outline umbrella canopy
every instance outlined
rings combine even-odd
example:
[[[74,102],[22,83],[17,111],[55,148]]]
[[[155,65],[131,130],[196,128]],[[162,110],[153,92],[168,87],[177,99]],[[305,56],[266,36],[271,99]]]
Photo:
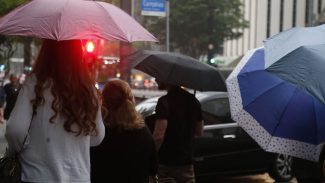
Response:
[[[269,38],[264,41],[265,53],[265,67],[268,67],[286,55],[302,46],[325,44],[325,25],[319,25],[321,26],[309,27],[296,27],[292,28],[273,36]]]
[[[272,72],[284,80],[289,82],[293,84],[297,87],[315,97],[321,101],[321,102],[325,103],[325,83],[323,79],[325,74],[324,75],[325,67],[325,54],[324,52],[325,48],[325,44],[315,45],[302,46],[291,52],[267,68],[267,70]]]
[[[193,89],[201,91],[226,91],[224,79],[217,69],[209,65],[202,63],[195,59],[191,57],[177,53],[168,52],[152,51],[144,50],[140,50],[135,52],[126,58],[126,63],[131,67],[137,69],[146,73],[158,79],[167,83],[183,86]]]
[[[262,148],[266,151],[285,154],[314,161],[318,161],[319,156],[322,144],[325,140],[325,112],[325,104],[316,97],[308,92],[302,87],[296,84],[290,79],[286,79],[282,73],[291,72],[298,72],[299,69],[292,69],[292,67],[301,68],[301,75],[308,70],[307,73],[313,70],[313,66],[306,65],[302,66],[298,58],[296,56],[297,65],[292,63],[287,66],[283,60],[277,62],[267,69],[265,67],[265,57],[264,48],[260,48],[251,51],[243,58],[231,74],[226,81],[227,85],[232,117],[254,139],[255,139]],[[315,57],[309,57],[308,62],[312,62]],[[323,62],[322,65],[325,65],[325,58],[322,58]],[[321,59],[315,61],[320,63]],[[302,56],[302,60],[307,59]],[[302,79],[294,77],[296,80]],[[292,52],[293,56],[296,53]]]
[[[63,40],[80,39],[92,39],[97,38],[109,40],[117,40],[126,42],[143,41],[157,41],[157,39],[144,28],[135,20],[121,9],[111,4],[99,1],[85,0],[33,0],[15,9],[5,16],[0,21],[0,34],[11,35],[16,35],[31,36],[41,38],[51,39],[59,41]]]
[[[325,82],[319,78],[323,78],[325,67],[324,61],[325,57],[324,51],[325,49],[325,25],[321,25],[314,27],[298,27],[290,29],[274,36],[264,41],[265,51],[265,66],[271,71],[283,79],[292,83],[301,89],[316,97],[325,104]]]

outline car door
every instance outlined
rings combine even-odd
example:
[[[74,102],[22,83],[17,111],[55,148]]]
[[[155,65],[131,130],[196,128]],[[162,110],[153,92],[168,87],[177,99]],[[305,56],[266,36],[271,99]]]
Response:
[[[195,143],[195,168],[197,176],[202,176],[218,174],[225,174],[242,171],[247,171],[246,167],[254,168],[254,161],[258,162],[258,158],[262,156],[263,152],[255,142],[246,134],[242,128],[238,126],[236,122],[232,121],[230,115],[229,102],[227,97],[221,97],[219,98],[213,98],[207,101],[201,102],[203,117],[205,122],[204,133],[202,137],[196,138]]]

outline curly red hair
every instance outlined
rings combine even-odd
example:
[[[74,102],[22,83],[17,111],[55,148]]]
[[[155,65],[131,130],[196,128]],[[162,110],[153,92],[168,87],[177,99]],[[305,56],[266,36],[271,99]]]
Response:
[[[64,128],[66,131],[76,133],[76,135],[85,134],[83,135],[95,134],[97,133],[95,120],[96,118],[99,106],[98,93],[95,87],[95,82],[89,73],[87,64],[83,59],[83,51],[82,42],[78,40],[58,41],[52,40],[44,40],[38,57],[34,65],[32,73],[36,75],[37,81],[35,89],[36,98],[32,102],[34,106],[41,106],[45,101],[43,93],[45,89],[49,88],[54,98],[52,103],[52,107],[54,114],[50,119],[51,124],[60,112],[65,117]],[[76,131],[71,128],[74,124],[78,126],[78,130]]]

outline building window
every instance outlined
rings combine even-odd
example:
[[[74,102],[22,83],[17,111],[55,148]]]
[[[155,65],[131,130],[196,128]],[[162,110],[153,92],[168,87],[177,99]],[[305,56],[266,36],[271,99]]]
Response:
[[[270,37],[270,24],[271,20],[270,22],[271,18],[271,0],[268,0],[267,5],[267,32],[266,33],[267,37]]]
[[[297,0],[293,0],[293,13],[292,18],[293,16],[292,21],[292,27],[295,27],[296,25],[296,19],[297,5]]]
[[[283,27],[284,13],[284,0],[281,0],[280,5],[280,27],[279,31],[282,32],[283,31]]]

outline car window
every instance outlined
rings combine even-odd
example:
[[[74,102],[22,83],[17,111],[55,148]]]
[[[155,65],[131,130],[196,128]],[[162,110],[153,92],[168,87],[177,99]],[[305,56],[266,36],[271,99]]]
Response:
[[[228,98],[216,98],[218,99],[214,99],[204,102],[201,104],[203,117],[205,124],[206,125],[220,124],[224,123],[228,123],[232,122],[230,114],[230,111]]]
[[[136,106],[136,110],[140,113],[141,113],[144,118],[154,113],[155,112],[156,102],[144,102],[146,103],[141,103]]]

